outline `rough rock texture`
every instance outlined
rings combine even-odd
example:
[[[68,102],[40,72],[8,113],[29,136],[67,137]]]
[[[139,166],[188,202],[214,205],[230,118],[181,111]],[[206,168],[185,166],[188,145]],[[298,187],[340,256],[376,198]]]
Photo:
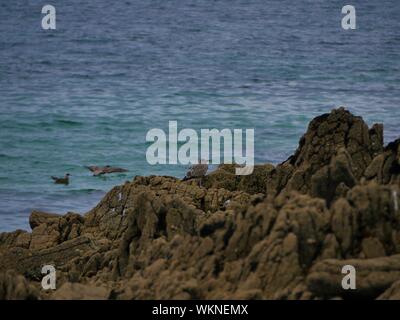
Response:
[[[397,281],[393,283],[391,287],[378,297],[378,300],[400,300],[400,281]]]
[[[80,235],[82,224],[84,220],[80,215],[73,213],[69,213],[63,216],[34,211],[31,215],[29,220],[32,231],[31,240],[29,245],[29,249],[36,250],[49,248],[68,240],[74,239]]]
[[[357,259],[343,260],[329,259],[316,263],[311,270],[307,278],[307,283],[309,290],[319,296],[339,296],[343,295],[347,297],[358,296],[368,298],[376,298],[392,285],[395,282],[400,279],[400,254],[387,257],[383,257],[372,259]],[[341,272],[343,266],[350,265],[355,267],[356,271],[356,290],[344,290],[341,284],[343,276]]]
[[[363,175],[365,170],[375,156],[381,153],[383,149],[383,126],[375,124],[370,130],[361,117],[354,116],[342,107],[327,114],[322,115],[312,120],[305,135],[300,139],[299,146],[294,155],[275,169],[270,175],[268,185],[269,192],[278,193],[284,189],[297,191],[323,197],[330,203],[337,193],[342,194],[341,189],[351,188]]]
[[[105,300],[109,298],[110,293],[108,289],[103,287],[86,285],[75,283],[66,282],[52,295],[52,299],[57,300]]]
[[[113,188],[97,206],[83,216],[71,213],[62,216],[34,211],[30,217],[31,233],[19,230],[0,235],[0,280],[3,298],[74,299],[330,299],[335,298],[400,299],[400,179],[400,139],[383,147],[383,125],[374,125],[369,129],[365,121],[340,108],[312,120],[294,155],[279,165],[257,165],[250,176],[235,176],[235,165],[222,165],[201,180],[182,181],[176,178],[159,176],[135,177],[132,181]],[[40,288],[41,266],[52,263],[57,269],[57,291],[45,291]],[[353,265],[357,271],[357,290],[344,290],[341,286],[342,277],[341,268],[347,264]]]
[[[400,178],[400,138],[395,141],[390,143],[384,150],[384,152],[375,157],[368,167],[366,169],[364,175],[367,179],[373,179],[382,184],[399,184]]]
[[[8,271],[0,273],[0,300],[36,300],[39,295],[39,291],[22,276],[12,270],[8,270]]]

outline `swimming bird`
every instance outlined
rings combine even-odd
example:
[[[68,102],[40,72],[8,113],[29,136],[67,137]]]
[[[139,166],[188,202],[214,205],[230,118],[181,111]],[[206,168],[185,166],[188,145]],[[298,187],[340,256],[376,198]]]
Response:
[[[123,172],[127,172],[128,170],[121,168],[116,167],[112,167],[108,165],[107,165],[103,167],[99,166],[86,166],[86,168],[93,172],[93,176],[97,176],[105,174]]]
[[[69,183],[69,178],[70,174],[68,173],[67,172],[64,178],[63,178],[52,176],[51,177],[54,181],[55,184],[63,184],[68,185]]]
[[[189,169],[182,181],[184,181],[196,178],[201,178],[205,176],[208,170],[208,165],[206,160],[201,160],[199,164],[194,164],[193,166],[189,167]]]

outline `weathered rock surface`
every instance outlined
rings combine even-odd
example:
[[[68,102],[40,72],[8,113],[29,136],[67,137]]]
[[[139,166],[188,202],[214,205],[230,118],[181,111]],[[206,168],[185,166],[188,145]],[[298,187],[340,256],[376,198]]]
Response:
[[[0,273],[0,300],[36,300],[39,295],[39,291],[31,284],[21,275],[9,269],[8,271]]]
[[[12,248],[3,253],[0,263],[0,270],[14,270],[24,275],[28,275],[32,277],[40,277],[41,267],[45,265],[53,265],[61,267],[68,263],[74,258],[79,257],[84,253],[97,251],[95,246],[89,238],[83,236],[75,239],[66,241],[53,247],[40,250],[31,250],[18,247]]]
[[[373,179],[382,184],[399,184],[400,178],[400,138],[395,141],[390,143],[384,150],[384,152],[377,155],[366,169],[364,174],[367,179]]]
[[[83,284],[66,282],[52,295],[52,299],[57,300],[105,300],[109,298],[110,292],[107,288],[103,287],[86,285]]]
[[[81,228],[84,220],[83,216],[73,213],[69,213],[64,216],[34,211],[31,215],[29,220],[32,230],[32,234],[29,249],[36,250],[49,248],[59,244],[67,240],[73,239],[79,236],[81,232]]]
[[[387,257],[383,257],[372,259],[359,259],[341,260],[329,259],[319,262],[311,269],[307,279],[307,285],[309,290],[316,295],[324,297],[341,296],[349,297],[353,296],[367,298],[376,298],[394,283],[400,279],[400,254]],[[341,284],[343,276],[341,273],[342,267],[346,265],[352,265],[356,270],[356,290],[344,290]]]
[[[394,282],[390,288],[388,289],[376,299],[381,300],[400,300],[400,280],[395,282]]]
[[[362,298],[399,299],[400,275],[400,168],[400,144],[398,140],[383,147],[383,127],[375,124],[369,129],[365,121],[340,108],[312,120],[294,155],[279,165],[257,165],[251,176],[235,176],[235,165],[222,165],[201,180],[182,181],[176,178],[159,176],[137,177],[132,181],[113,188],[96,207],[83,216],[71,213],[62,216],[34,211],[30,217],[31,233],[19,230],[0,234],[0,280],[4,289],[1,298],[76,299],[305,299]],[[45,264],[53,264],[57,270],[57,290],[44,292],[40,287],[41,267]],[[350,263],[357,269],[357,290],[343,290],[341,267]]]
[[[307,131],[300,140],[298,149],[287,161],[278,166],[270,175],[267,190],[273,193],[279,193],[284,189],[297,191],[323,197],[330,203],[334,197],[339,184],[341,189],[351,188],[362,176],[364,172],[374,157],[383,151],[383,126],[376,124],[370,130],[361,117],[354,116],[343,108],[340,108],[315,118],[310,123]]]

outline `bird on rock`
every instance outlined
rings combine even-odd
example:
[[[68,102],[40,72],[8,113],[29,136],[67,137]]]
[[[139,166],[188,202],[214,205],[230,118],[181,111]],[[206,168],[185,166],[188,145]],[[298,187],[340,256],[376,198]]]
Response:
[[[203,178],[206,174],[208,170],[208,165],[206,160],[201,160],[199,164],[195,164],[190,167],[185,176],[182,180],[184,181],[196,178]]]

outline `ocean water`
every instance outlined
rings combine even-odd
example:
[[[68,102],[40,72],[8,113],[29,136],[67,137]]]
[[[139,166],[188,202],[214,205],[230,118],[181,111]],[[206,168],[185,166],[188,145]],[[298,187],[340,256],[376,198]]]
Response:
[[[181,1],[173,0],[77,1],[1,1],[0,5],[0,230],[29,229],[28,216],[33,209],[59,213],[70,211],[83,213],[92,208],[111,187],[139,175],[158,174],[184,176],[185,167],[177,165],[149,165],[146,160],[146,132],[153,128],[167,129],[169,120],[176,120],[180,128],[255,128],[255,155],[257,163],[279,163],[293,153],[300,137],[313,117],[342,104],[369,123],[384,122],[386,143],[400,136],[400,4],[399,0],[369,1],[353,0],[357,15],[357,29],[345,31],[341,27],[343,1],[309,0],[286,1],[248,0]],[[94,178],[83,166],[92,164],[120,166],[129,169],[128,173]],[[57,9],[57,29],[44,31],[41,27],[41,7],[49,2]],[[50,175],[63,175],[68,171],[71,175],[71,183],[67,186],[53,184]]]

